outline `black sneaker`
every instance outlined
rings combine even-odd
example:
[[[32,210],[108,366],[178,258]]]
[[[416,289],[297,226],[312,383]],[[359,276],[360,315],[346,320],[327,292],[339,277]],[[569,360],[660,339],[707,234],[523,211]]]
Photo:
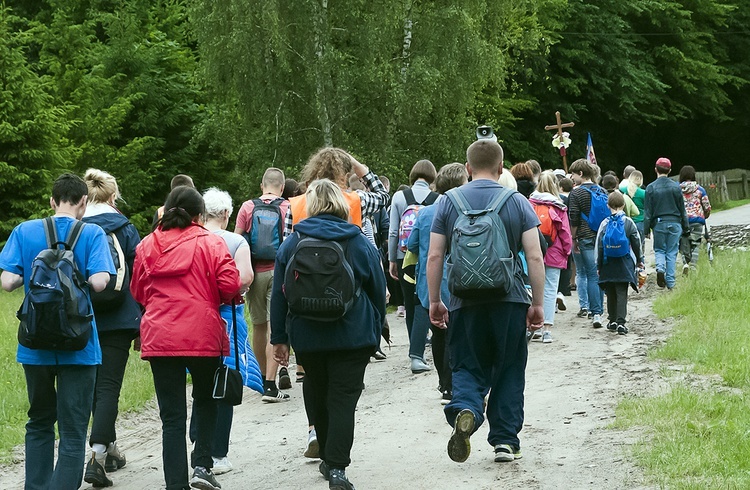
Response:
[[[113,485],[113,482],[107,476],[104,468],[99,461],[98,462],[92,452],[92,457],[88,462],[85,470],[84,481],[91,484],[94,488],[108,487]]]
[[[279,388],[284,390],[293,388],[292,387],[291,379],[289,375],[287,367],[282,367],[279,372]]]
[[[126,465],[126,459],[124,454],[119,451],[115,442],[108,444],[107,450],[107,454],[105,462],[105,468],[106,472],[110,473],[122,468]]]
[[[373,359],[377,361],[381,361],[386,359],[387,357],[380,347],[372,356]]]
[[[190,487],[205,490],[220,490],[221,486],[211,471],[201,466],[196,466],[193,472],[193,475],[190,481]]]
[[[467,408],[460,411],[455,420],[453,432],[449,440],[447,450],[449,457],[456,462],[464,462],[468,459],[471,450],[470,441],[470,437],[474,430],[476,421],[473,412]]]
[[[658,287],[662,288],[666,287],[666,283],[665,274],[663,271],[657,271],[657,283]]]
[[[319,471],[327,482],[330,478],[330,469],[326,462],[322,460],[319,466]]]
[[[442,392],[441,405],[447,405],[452,399],[452,391],[448,390],[446,390]]]
[[[500,444],[495,446],[495,453],[494,462],[509,462],[522,458],[522,454],[520,449],[515,447],[508,444]]]
[[[617,331],[618,324],[615,322],[610,322],[609,324],[608,322],[607,328],[608,330],[613,332]]]
[[[625,335],[628,333],[628,329],[625,325],[621,324],[619,325],[617,325],[617,333],[620,335]]]
[[[587,309],[585,308],[581,308],[577,314],[576,316],[580,318],[585,318],[587,317],[589,313]]]
[[[587,319],[592,320],[593,320],[595,316],[593,312],[592,311],[588,311],[587,314]]]
[[[329,475],[329,490],[354,490],[354,485],[346,478],[345,470],[341,469],[331,469]]]
[[[262,401],[268,403],[275,403],[289,401],[291,396],[278,390],[278,389],[274,387],[272,388],[266,388],[263,396],[262,397]]]

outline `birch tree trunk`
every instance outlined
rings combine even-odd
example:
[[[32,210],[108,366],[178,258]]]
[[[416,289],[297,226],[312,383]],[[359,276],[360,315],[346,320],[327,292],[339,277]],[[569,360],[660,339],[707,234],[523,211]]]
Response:
[[[314,41],[316,65],[315,69],[316,103],[318,114],[318,118],[323,139],[324,146],[333,146],[332,130],[328,104],[329,92],[332,88],[332,83],[329,69],[326,65],[325,55],[328,48],[328,0],[313,0],[314,10]]]

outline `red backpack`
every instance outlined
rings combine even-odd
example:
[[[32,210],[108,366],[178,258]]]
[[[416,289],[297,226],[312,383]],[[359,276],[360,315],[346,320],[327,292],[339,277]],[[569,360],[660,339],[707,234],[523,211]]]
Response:
[[[539,230],[545,238],[548,246],[550,246],[557,240],[557,231],[553,220],[550,213],[551,205],[535,203],[533,203],[533,207],[541,223],[539,226]]]

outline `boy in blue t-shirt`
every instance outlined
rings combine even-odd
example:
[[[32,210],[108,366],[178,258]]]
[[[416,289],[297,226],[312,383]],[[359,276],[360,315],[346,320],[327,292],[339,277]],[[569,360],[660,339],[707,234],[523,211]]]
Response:
[[[637,291],[636,267],[643,267],[640,259],[642,255],[640,235],[635,224],[632,219],[624,215],[625,200],[622,193],[615,191],[608,196],[608,206],[612,215],[601,223],[597,234],[596,247],[596,253],[599,278],[598,283],[607,296],[608,330],[623,335],[629,333],[626,324],[628,293],[628,285]],[[622,239],[625,243],[622,252],[608,253],[606,247],[612,245],[604,242],[608,227],[612,226],[612,220],[622,220]],[[614,242],[620,241],[609,238]]]
[[[92,406],[97,365],[102,362],[95,322],[92,321],[92,330],[87,346],[79,351],[62,351],[31,349],[18,344],[17,361],[23,365],[30,404],[26,429],[25,448],[26,488],[79,488],[82,480],[86,446],[86,434]],[[43,221],[38,219],[22,223],[14,229],[0,255],[0,280],[5,291],[12,291],[22,286],[28,291],[33,259],[48,246]],[[94,291],[102,291],[106,286],[111,275],[116,273],[104,232],[99,226],[85,225],[73,251],[76,265]],[[74,223],[84,215],[88,194],[87,186],[80,177],[70,174],[63,174],[54,182],[50,204],[55,213],[54,220],[58,237],[66,237]],[[54,462],[55,422],[58,422],[60,437],[58,462]]]

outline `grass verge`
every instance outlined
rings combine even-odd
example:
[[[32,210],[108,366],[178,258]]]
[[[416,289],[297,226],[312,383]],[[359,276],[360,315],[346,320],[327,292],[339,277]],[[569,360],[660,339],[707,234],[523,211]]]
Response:
[[[744,199],[740,200],[729,201],[722,203],[717,203],[716,206],[712,206],[712,211],[719,211],[731,209],[748,204],[750,204],[750,199]]]
[[[704,261],[699,264],[699,272],[682,280],[671,294],[664,294],[655,301],[654,310],[659,316],[679,318],[671,337],[664,346],[652,352],[650,357],[688,365],[693,373],[712,377],[699,377],[698,382],[691,382],[682,377],[673,379],[668,393],[655,397],[634,397],[623,400],[618,406],[615,427],[626,428],[637,426],[646,428],[648,437],[634,446],[634,454],[650,476],[661,486],[677,489],[731,488],[750,488],[750,439],[748,435],[750,412],[747,408],[747,400],[750,393],[750,337],[743,331],[750,322],[750,283],[746,280],[750,272],[750,253],[728,251],[717,254],[713,267]]]
[[[24,372],[20,364],[16,363],[17,334],[18,324],[15,314],[23,299],[23,291],[20,289],[9,294],[5,293],[0,294],[0,462],[5,463],[10,462],[13,448],[23,443],[27,418],[28,402]],[[139,354],[131,351],[122,388],[119,407],[121,413],[138,410],[154,396],[153,382],[148,364],[140,359]]]

